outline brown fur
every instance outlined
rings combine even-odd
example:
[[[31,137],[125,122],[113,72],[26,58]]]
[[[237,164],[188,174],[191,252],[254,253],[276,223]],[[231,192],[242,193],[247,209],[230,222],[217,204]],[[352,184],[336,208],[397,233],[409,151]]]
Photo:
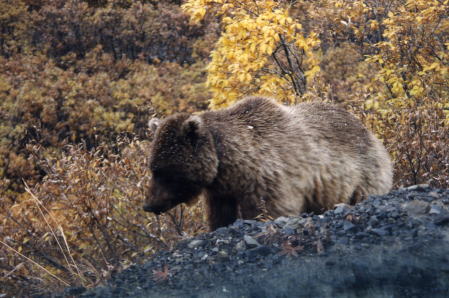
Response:
[[[249,97],[226,109],[206,112],[200,115],[177,114],[164,119],[156,132],[150,159],[150,167],[154,175],[144,210],[158,213],[163,212],[180,203],[187,203],[203,192],[207,201],[209,222],[211,230],[230,224],[238,218],[250,219],[262,214],[261,201],[271,217],[298,215],[302,212],[321,212],[341,202],[354,204],[370,194],[383,194],[390,190],[392,182],[392,168],[389,156],[383,145],[354,116],[342,109],[332,105],[321,103],[304,103],[289,107],[281,105],[268,98]]]

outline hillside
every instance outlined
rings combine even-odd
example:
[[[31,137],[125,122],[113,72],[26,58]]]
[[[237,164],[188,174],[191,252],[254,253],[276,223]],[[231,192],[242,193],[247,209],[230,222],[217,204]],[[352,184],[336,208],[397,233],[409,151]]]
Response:
[[[240,220],[228,227],[182,241],[171,251],[158,253],[143,265],[133,265],[110,279],[105,286],[86,291],[82,288],[67,288],[62,296],[79,295],[83,297],[283,297],[389,297],[417,297],[422,296],[447,297],[449,290],[448,246],[449,242],[449,190],[435,189],[424,186],[414,186],[392,192],[384,196],[374,196],[355,206],[342,205],[319,216],[307,214],[292,218],[279,218],[271,222],[260,222],[248,220]]]

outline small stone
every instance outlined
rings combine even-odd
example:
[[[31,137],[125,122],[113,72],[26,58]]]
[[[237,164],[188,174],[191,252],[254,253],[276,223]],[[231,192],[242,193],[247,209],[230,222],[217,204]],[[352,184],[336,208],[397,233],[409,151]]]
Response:
[[[244,241],[242,240],[238,242],[235,247],[237,251],[241,251],[246,249],[246,245]]]
[[[342,204],[338,204],[334,205],[337,207],[334,210],[334,214],[338,214],[345,215],[349,210],[349,209],[348,205],[341,203]]]
[[[202,245],[203,245],[204,241],[203,240],[199,240],[198,239],[194,240],[188,243],[190,244],[186,245],[191,249],[199,247]]]
[[[429,214],[433,214],[436,215],[441,214],[441,213],[443,209],[441,207],[434,205],[432,205],[430,209]]]
[[[368,224],[372,226],[376,226],[379,222],[379,221],[377,217],[378,216],[371,216],[368,222]]]
[[[417,184],[419,185],[414,185],[404,188],[407,190],[412,191],[416,190],[417,191],[422,191],[429,187],[429,185],[427,184]]]
[[[394,209],[396,210],[392,210],[390,213],[390,217],[394,218],[395,219],[399,218],[399,214],[400,215],[398,210]]]
[[[287,217],[281,216],[274,220],[274,223],[278,225],[283,226],[287,223],[289,219]]]
[[[378,198],[374,200],[373,200],[372,204],[374,208],[372,209],[376,209],[376,208],[381,206],[382,205],[382,201]]]
[[[366,237],[369,236],[368,233],[364,232],[359,232],[355,234],[355,239],[361,239]]]
[[[217,231],[216,229],[214,233],[217,235],[221,235],[227,233],[228,229],[227,227],[221,227],[217,229]]]
[[[433,198],[438,199],[440,198],[440,195],[436,192],[433,191],[428,194],[428,195]]]
[[[243,227],[244,221],[242,219],[238,219],[230,226],[233,228],[239,229]]]
[[[244,235],[244,240],[246,244],[249,248],[253,248],[259,246],[260,246],[259,242],[252,237],[248,235]]]
[[[302,218],[287,218],[287,222],[285,223],[284,228],[297,229],[299,227],[304,225],[306,221]]]
[[[356,226],[352,223],[348,221],[344,221],[343,228],[344,231],[347,232],[353,232],[356,228]]]
[[[223,260],[227,259],[229,256],[229,254],[224,250],[220,250],[218,253],[218,257]]]
[[[255,256],[256,255],[267,256],[271,254],[272,252],[270,248],[266,246],[261,246],[254,248],[250,250],[249,251],[249,255]]]
[[[257,222],[259,221],[253,220],[244,220],[243,223],[248,225],[253,226],[259,223]]]
[[[336,239],[336,243],[340,244],[345,245],[349,244],[349,238],[345,237],[340,237]]]
[[[230,243],[230,239],[217,239],[216,241],[216,245],[224,244],[228,244]]]
[[[376,235],[380,236],[384,236],[388,235],[388,231],[382,228],[374,228],[370,230],[370,232]]]
[[[288,236],[293,235],[295,234],[295,230],[289,227],[284,227],[282,230],[283,234],[288,235]]]
[[[407,212],[409,216],[412,215],[416,216],[417,215],[423,215],[429,212],[430,208],[430,204],[429,203],[418,200],[414,200],[412,201],[407,203],[403,205],[403,207]]]

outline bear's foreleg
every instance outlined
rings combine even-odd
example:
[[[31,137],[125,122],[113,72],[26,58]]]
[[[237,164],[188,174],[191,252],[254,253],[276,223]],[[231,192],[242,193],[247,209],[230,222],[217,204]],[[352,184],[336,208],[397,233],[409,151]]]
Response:
[[[220,227],[226,226],[232,224],[237,218],[238,213],[237,202],[235,198],[231,197],[219,197],[211,195],[206,195],[207,200],[208,214],[209,227],[211,231],[215,230]]]

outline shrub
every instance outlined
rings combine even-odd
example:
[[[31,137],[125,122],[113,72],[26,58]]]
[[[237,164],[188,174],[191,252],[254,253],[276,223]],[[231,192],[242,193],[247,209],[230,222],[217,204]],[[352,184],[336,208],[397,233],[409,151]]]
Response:
[[[48,173],[42,183],[19,197],[15,204],[3,204],[4,212],[0,214],[0,240],[12,248],[0,245],[0,259],[7,258],[8,262],[2,262],[2,284],[6,284],[15,295],[46,294],[49,289],[55,290],[70,285],[93,286],[107,278],[111,272],[119,270],[143,259],[158,250],[171,248],[180,239],[205,231],[205,219],[203,219],[200,205],[192,207],[179,207],[167,214],[157,217],[143,212],[142,207],[146,186],[150,176],[146,162],[147,142],[119,140],[121,155],[107,154],[108,158],[102,155],[108,151],[107,147],[100,147],[97,151],[88,152],[80,146],[69,146],[61,159],[47,160],[45,166]],[[11,248],[30,258],[46,270],[25,259],[17,253],[12,252]],[[39,148],[35,147],[36,154],[40,154]]]
[[[114,148],[114,139],[119,135],[136,135],[142,138],[146,137],[146,124],[153,114],[167,114],[177,110],[191,111],[204,107],[207,95],[203,82],[204,74],[200,63],[188,67],[169,62],[151,65],[139,60],[123,59],[115,63],[111,56],[97,48],[87,54],[84,60],[76,62],[67,60],[71,67],[64,70],[44,56],[15,55],[13,59],[0,58],[0,70],[1,76],[0,93],[3,99],[0,103],[2,117],[0,121],[0,169],[0,175],[3,179],[1,193],[10,197],[23,189],[22,178],[33,184],[46,172],[37,165],[27,148],[27,144],[40,144],[44,149],[43,157],[54,157],[60,154],[65,144],[83,142],[89,150],[101,143],[107,143]]]
[[[87,53],[96,47],[101,46],[104,52],[111,54],[115,61],[126,57],[131,59],[144,58],[147,62],[168,61],[182,63],[193,63],[192,55],[192,46],[196,39],[202,35],[202,29],[198,26],[190,26],[186,15],[181,12],[178,6],[161,2],[154,4],[138,2],[132,2],[128,5],[117,5],[117,1],[109,2],[103,6],[89,6],[86,2],[75,0],[52,0],[47,2],[38,9],[32,12],[32,22],[29,26],[32,45],[37,49],[43,51],[51,57],[58,59],[70,53],[74,53],[78,59],[84,58]]]

